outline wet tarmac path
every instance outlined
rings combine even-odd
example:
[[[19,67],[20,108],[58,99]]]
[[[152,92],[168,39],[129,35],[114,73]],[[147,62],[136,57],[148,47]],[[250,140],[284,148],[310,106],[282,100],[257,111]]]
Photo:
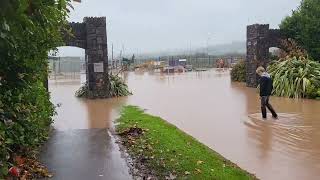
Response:
[[[42,150],[41,158],[43,163],[46,164],[50,171],[54,174],[53,179],[66,180],[75,180],[104,179],[121,180],[132,179],[128,173],[128,169],[125,161],[120,157],[120,153],[117,146],[112,138],[108,133],[106,129],[81,129],[83,130],[54,131],[49,140],[45,145]]]
[[[41,149],[40,159],[54,175],[52,179],[63,180],[100,180],[98,179],[127,180],[132,179],[127,165],[125,160],[120,153],[119,148],[108,129],[111,125],[112,114],[118,114],[113,112],[117,104],[121,102],[121,99],[97,100],[87,100],[79,99],[74,96],[75,91],[80,87],[80,80],[63,80],[61,81],[50,81],[50,89],[53,103],[58,104],[57,112],[58,114],[55,118],[54,129],[48,141]]]

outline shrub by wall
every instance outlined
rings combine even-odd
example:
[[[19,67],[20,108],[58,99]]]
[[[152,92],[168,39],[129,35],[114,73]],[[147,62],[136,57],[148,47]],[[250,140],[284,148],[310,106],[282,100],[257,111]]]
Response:
[[[278,96],[282,96],[296,98],[320,98],[320,63],[310,60],[306,58],[286,57],[288,58],[281,59],[277,61],[273,61],[268,68],[268,70],[273,79],[273,85],[274,87],[273,94]]]
[[[246,69],[245,62],[242,60],[240,61],[232,68],[231,73],[231,80],[234,81],[241,82],[245,82],[246,80]]]
[[[51,117],[54,112],[54,107],[49,100],[49,95],[43,85],[43,81],[47,76],[47,64],[48,51],[62,44],[61,29],[67,28],[67,23],[66,19],[68,11],[68,0],[1,0],[0,5],[0,180],[8,174],[8,167],[13,165],[13,154],[20,153],[26,153],[28,150],[33,149],[46,140],[48,136],[48,130],[52,121]]]

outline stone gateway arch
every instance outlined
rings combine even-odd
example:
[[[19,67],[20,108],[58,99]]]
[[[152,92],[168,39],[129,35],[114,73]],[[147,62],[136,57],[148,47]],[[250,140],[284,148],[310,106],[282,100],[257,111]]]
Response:
[[[85,17],[82,23],[78,23],[72,22],[68,24],[70,24],[72,36],[65,33],[64,36],[65,45],[77,47],[85,49],[86,65],[86,74],[88,89],[90,91],[93,93],[97,93],[97,97],[107,97],[107,94],[109,94],[108,63],[108,49],[107,44],[106,21],[106,17]]]
[[[107,97],[105,93],[109,94],[108,63],[108,49],[107,44],[106,21],[106,17],[85,17],[82,23],[74,23],[76,22],[69,23],[72,31],[73,36],[69,36],[65,34],[64,38],[66,46],[72,46],[85,49],[86,63],[86,74],[89,91],[97,93],[98,97]],[[270,29],[268,24],[256,24],[247,26],[247,45],[246,66],[246,83],[248,87],[257,87],[258,78],[255,71],[258,66],[263,66],[266,68],[269,62],[268,56],[270,47],[275,47],[282,48],[282,40],[285,39],[281,34],[280,29]]]
[[[281,34],[280,29],[270,29],[268,24],[255,24],[247,26],[247,44],[246,67],[246,83],[248,87],[257,87],[258,82],[258,78],[256,74],[256,69],[258,66],[262,66],[266,68],[269,62],[268,56],[269,56],[269,47],[275,47],[283,49],[282,42],[285,38]]]

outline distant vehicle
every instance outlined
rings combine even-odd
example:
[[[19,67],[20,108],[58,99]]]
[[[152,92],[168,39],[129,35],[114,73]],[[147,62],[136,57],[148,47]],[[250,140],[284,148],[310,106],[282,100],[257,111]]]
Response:
[[[168,66],[167,66],[163,68],[162,72],[165,73],[174,73],[174,67]]]
[[[191,65],[186,65],[185,70],[190,72],[191,71],[193,70],[193,66]]]
[[[181,66],[186,67],[187,63],[187,59],[179,59],[179,63],[177,63]]]
[[[169,66],[173,67],[177,66],[181,66],[186,67],[187,63],[187,59],[172,59],[170,60],[169,61]]]

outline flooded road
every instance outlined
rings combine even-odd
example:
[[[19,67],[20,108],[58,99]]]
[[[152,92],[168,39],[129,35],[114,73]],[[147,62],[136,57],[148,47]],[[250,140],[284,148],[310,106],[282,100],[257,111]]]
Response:
[[[91,100],[76,98],[74,93],[79,89],[82,79],[71,79],[69,80],[57,80],[59,81],[51,80],[49,82],[49,89],[51,93],[52,102],[56,105],[61,106],[56,109],[58,115],[54,119],[54,125],[55,129],[60,130],[80,129],[103,128],[107,128],[111,126],[111,120],[118,116],[118,113],[122,106],[126,101],[127,97],[108,99]]]
[[[320,101],[308,100],[298,100],[275,97],[271,97],[271,103],[279,114],[279,120],[274,121],[271,117],[266,121],[262,121],[260,117],[260,104],[258,95],[255,89],[249,88],[242,84],[230,82],[229,72],[212,70],[205,72],[193,72],[181,74],[167,75],[144,73],[131,73],[124,75],[133,94],[131,97],[106,100],[79,100],[74,97],[74,92],[80,86],[80,82],[58,83],[50,82],[50,90],[52,94],[53,102],[62,104],[54,125],[58,129],[79,129],[109,127],[123,105],[128,104],[137,105],[145,109],[150,113],[162,117],[237,164],[241,167],[255,174],[262,179],[319,179],[320,173]]]

